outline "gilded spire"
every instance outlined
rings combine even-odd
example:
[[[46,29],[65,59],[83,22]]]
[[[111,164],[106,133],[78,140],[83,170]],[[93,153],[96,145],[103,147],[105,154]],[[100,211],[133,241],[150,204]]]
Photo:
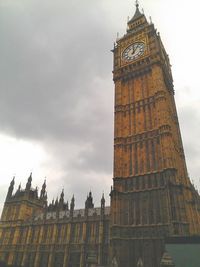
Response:
[[[11,180],[10,185],[8,189],[7,198],[8,200],[12,195],[13,191],[15,182],[15,177],[13,177],[12,182]]]
[[[45,197],[46,189],[46,177],[42,186],[42,188],[40,194],[40,199],[44,198]]]
[[[64,204],[64,189],[63,189],[60,195],[59,204]]]
[[[31,189],[32,177],[32,172],[31,172],[26,185],[26,190],[30,190]]]
[[[17,190],[15,194],[15,196],[19,195],[21,190],[21,183],[20,183]]]
[[[90,208],[94,208],[93,199],[91,189],[88,196],[87,194],[87,198],[85,203],[85,207],[86,209]]]
[[[66,210],[69,210],[69,204],[67,200],[66,206]]]
[[[75,206],[75,201],[74,194],[71,200],[70,207],[70,216],[73,217],[73,214]]]
[[[20,182],[18,189],[19,193],[21,189],[21,184]]]
[[[14,176],[10,184],[12,186],[14,186],[15,180],[15,176]]]
[[[71,200],[70,206],[70,210],[73,211],[75,206],[75,201],[74,194]]]
[[[140,12],[139,7],[139,2],[140,1],[136,0],[135,5],[136,5],[136,9],[135,13],[133,17],[129,22],[129,23],[132,22],[137,19],[141,17],[142,16],[144,15]]]
[[[105,200],[104,193],[102,194],[101,203],[101,208],[105,208]]]
[[[42,186],[43,190],[47,189],[46,188],[46,177]]]

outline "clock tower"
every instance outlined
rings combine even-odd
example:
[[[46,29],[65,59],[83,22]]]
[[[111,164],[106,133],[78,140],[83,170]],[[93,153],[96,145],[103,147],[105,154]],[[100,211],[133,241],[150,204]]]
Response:
[[[113,187],[111,193],[111,259],[113,266],[124,267],[140,266],[159,267],[164,250],[164,239],[169,236],[184,236],[200,234],[200,197],[189,180],[174,98],[174,88],[170,62],[160,37],[153,24],[148,22],[144,14],[140,12],[139,5],[136,0],[136,10],[134,16],[128,23],[127,32],[122,38],[118,38],[113,50],[114,60],[113,78],[115,86],[114,146],[114,170]]]

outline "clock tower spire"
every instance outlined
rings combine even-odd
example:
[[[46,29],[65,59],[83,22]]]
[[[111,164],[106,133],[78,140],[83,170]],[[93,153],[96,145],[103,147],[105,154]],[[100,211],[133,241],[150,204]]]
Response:
[[[136,1],[136,10],[134,16],[128,23],[128,28],[126,33],[123,37],[118,39],[113,51],[114,59],[113,79],[115,86],[114,144],[114,159],[113,188],[111,192],[111,242],[113,259],[118,260],[118,266],[128,267],[135,266],[142,260],[144,266],[155,267],[159,266],[164,250],[164,237],[174,235],[194,235],[200,233],[200,213],[199,200],[189,179],[185,159],[174,97],[174,89],[170,61],[160,37],[153,24],[148,22],[144,14],[140,13],[138,1]]]
[[[134,20],[142,16],[142,15],[139,9],[139,1],[137,0],[135,2],[136,10],[134,15],[132,19],[130,20]]]
[[[139,2],[137,0],[135,4],[136,6],[136,10],[134,15],[131,20],[128,21],[128,31],[129,33],[132,29],[133,30],[139,26],[139,24],[146,22],[147,22],[146,18],[144,14],[140,12],[139,6]]]

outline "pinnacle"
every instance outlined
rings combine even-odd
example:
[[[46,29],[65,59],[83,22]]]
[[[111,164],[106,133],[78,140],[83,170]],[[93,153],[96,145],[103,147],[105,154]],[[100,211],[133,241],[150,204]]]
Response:
[[[135,5],[136,5],[136,9],[135,13],[133,17],[129,22],[132,22],[137,19],[143,15],[140,11],[139,8],[139,2],[140,1],[136,0]]]

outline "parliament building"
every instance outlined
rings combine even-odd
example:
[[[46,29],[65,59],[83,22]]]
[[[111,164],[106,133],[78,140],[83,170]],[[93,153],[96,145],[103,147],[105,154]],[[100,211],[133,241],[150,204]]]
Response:
[[[117,39],[113,49],[113,77],[115,88],[114,125],[114,163],[113,184],[110,194],[110,205],[106,206],[104,194],[98,207],[94,207],[92,192],[89,193],[84,204],[84,208],[79,210],[75,209],[75,200],[72,196],[71,203],[65,202],[63,191],[60,197],[51,203],[47,202],[46,180],[40,192],[32,187],[32,175],[28,178],[25,189],[20,187],[14,191],[14,179],[11,181],[5,201],[0,222],[0,266],[27,267],[153,267],[176,266],[172,258],[166,250],[166,240],[170,238],[194,238],[200,236],[200,196],[189,179],[186,164],[174,96],[174,89],[170,61],[160,37],[153,23],[148,21],[145,16],[140,10],[137,0],[135,15],[128,22],[127,31],[123,37]]]

